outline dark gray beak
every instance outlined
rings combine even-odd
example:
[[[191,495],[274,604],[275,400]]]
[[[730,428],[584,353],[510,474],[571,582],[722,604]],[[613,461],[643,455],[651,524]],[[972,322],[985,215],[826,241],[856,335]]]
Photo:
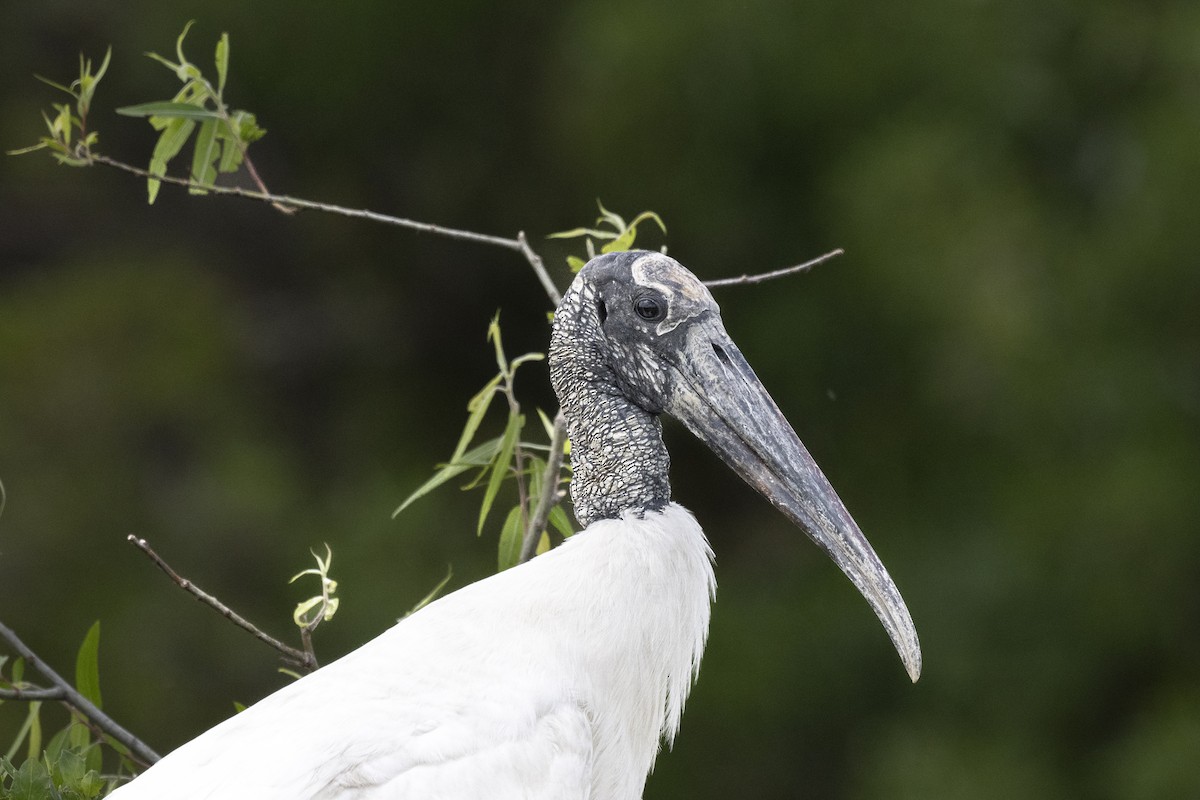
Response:
[[[921,670],[920,645],[913,621],[895,583],[829,483],[723,327],[719,317],[714,315],[688,324],[679,360],[671,365],[673,373],[666,394],[665,410],[680,421],[823,549],[859,590],[881,621],[913,682],[918,680]]]

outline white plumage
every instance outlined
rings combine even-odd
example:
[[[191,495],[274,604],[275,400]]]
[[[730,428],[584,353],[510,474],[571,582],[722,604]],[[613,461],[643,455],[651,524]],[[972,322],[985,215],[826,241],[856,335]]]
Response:
[[[660,253],[634,252],[598,256],[580,272],[557,310],[549,355],[550,371],[572,442],[574,512],[586,528],[552,552],[439,599],[346,657],[288,686],[181,747],[112,796],[122,800],[637,800],[662,740],[673,741],[705,643],[715,585],[708,542],[690,513],[669,500],[668,461],[658,416],[668,412],[682,422],[826,551],[861,591],[884,625],[914,681],[920,670],[919,642],[899,591],[840,501],[726,332],[711,294],[688,270]]]
[[[546,555],[440,598],[359,649],[288,686],[187,743],[112,796],[118,800],[442,800],[470,798],[501,800],[620,800],[639,797],[662,737],[673,738],[705,643],[714,582],[709,545],[691,514],[673,503],[661,511],[598,521]]]

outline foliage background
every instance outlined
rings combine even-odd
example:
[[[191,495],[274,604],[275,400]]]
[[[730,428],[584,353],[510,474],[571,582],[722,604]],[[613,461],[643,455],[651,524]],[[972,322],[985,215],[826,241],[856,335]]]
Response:
[[[838,572],[682,431],[670,429],[677,497],[701,518],[718,554],[719,594],[708,655],[677,746],[650,779],[646,797],[1149,798],[1200,794],[1200,363],[1200,6],[1188,0],[1055,2],[663,3],[228,2],[8,3],[0,68],[0,145],[32,144],[52,93],[29,74],[70,79],[77,53],[115,52],[93,116],[104,151],[142,164],[153,131],[110,110],[174,92],[173,77],[139,54],[169,50],[184,20],[198,18],[188,52],[200,64],[223,29],[233,37],[230,97],[269,130],[255,161],[274,190],[489,232],[540,236],[589,221],[597,196],[622,213],[653,207],[669,223],[671,252],[706,278],[777,268],[841,245],[848,255],[805,278],[719,293],[728,326],[899,580],[924,639],[926,675],[911,688],[871,614]],[[511,354],[545,348],[544,298],[519,256],[309,213],[290,219],[245,201],[191,198],[169,187],[147,208],[143,184],[110,171],[75,172],[32,157],[0,159],[0,474],[10,498],[0,522],[0,615],[37,649],[65,669],[90,622],[102,618],[105,708],[164,752],[281,683],[272,654],[178,592],[122,539],[136,531],[199,583],[281,633],[303,589],[285,584],[323,541],[333,545],[343,610],[317,641],[326,656],[346,651],[388,625],[454,565],[456,587],[493,569],[494,543],[473,538],[474,501],[444,490],[390,521],[389,512],[453,446],[467,398],[493,371],[483,332],[500,307]],[[527,398],[551,409],[549,387],[526,376]],[[15,726],[20,709],[0,707],[0,734]],[[560,245],[539,248],[559,265]]]

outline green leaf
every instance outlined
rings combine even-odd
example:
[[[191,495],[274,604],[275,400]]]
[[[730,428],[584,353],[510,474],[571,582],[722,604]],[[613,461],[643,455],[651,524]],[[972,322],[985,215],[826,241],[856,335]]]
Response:
[[[636,238],[637,231],[636,227],[630,227],[624,231],[615,239],[602,246],[601,253],[621,252],[629,250],[632,246]]]
[[[88,771],[82,776],[77,785],[84,798],[94,798],[99,797],[107,782],[100,773],[98,768],[89,768]],[[89,757],[91,752],[98,752],[98,749],[92,748],[89,752]]]
[[[40,713],[41,701],[30,702],[30,709],[28,719],[28,757],[31,759],[35,758],[42,748],[42,729],[40,717]]]
[[[30,754],[35,754],[41,750],[40,735],[40,715],[41,701],[31,701],[26,711],[26,718],[5,755],[6,759],[12,759],[28,735],[36,737],[36,748],[32,746],[35,742],[31,741]]]
[[[457,476],[475,467],[490,463],[492,458],[499,448],[501,439],[497,437],[484,443],[465,453],[458,459],[450,463],[439,466],[434,475],[404,500],[398,508],[391,514],[393,519],[413,502],[438,487]]]
[[[71,140],[73,116],[69,105],[65,104],[51,104],[59,112],[51,125],[51,129],[56,138],[63,142],[64,144],[69,145]]]
[[[665,224],[659,215],[651,211],[643,211],[634,218],[630,224],[630,228],[636,228],[642,222],[646,220],[652,220],[658,225],[662,233],[666,236],[667,230]]]
[[[86,767],[88,771],[92,771],[99,773],[103,767],[103,752],[98,743],[94,743],[86,749]]]
[[[601,213],[601,217],[597,221],[606,221],[618,232],[625,231],[627,227],[622,217],[613,212],[609,211],[602,205],[601,201],[597,198],[597,205]]]
[[[575,531],[561,505],[556,505],[551,510],[548,517],[549,523],[565,538],[571,537]]]
[[[236,110],[231,113],[231,117],[236,127],[238,135],[243,144],[247,145],[261,139],[268,132],[258,125],[256,117],[253,113],[242,110]]]
[[[210,186],[215,182],[217,175],[216,163],[219,153],[219,146],[217,142],[215,133],[220,121],[216,119],[206,119],[200,126],[195,141],[191,176],[193,181],[204,186]],[[207,194],[203,188],[192,186],[188,188],[191,194]]]
[[[66,740],[70,748],[78,753],[82,753],[88,747],[91,742],[90,732],[88,728],[82,724],[74,722],[64,729],[67,734]]]
[[[566,231],[548,234],[546,238],[575,238],[583,236],[589,236],[593,238],[608,239],[614,238],[617,235],[613,232],[589,228],[580,227]]]
[[[474,436],[495,395],[496,389],[503,377],[501,374],[496,374],[468,403],[469,415],[465,426],[451,458],[451,462],[457,462],[466,450]]]
[[[498,455],[492,467],[491,476],[487,486],[481,506],[477,528],[477,536],[482,534],[482,528],[503,480],[507,477],[515,446],[524,423],[524,416],[511,412],[502,438]]]
[[[6,798],[10,800],[48,800],[54,797],[48,772],[39,758],[30,757],[23,763],[14,776]]]
[[[537,352],[531,352],[522,355],[513,360],[510,364],[510,372],[514,373],[519,366],[525,363],[541,361],[545,359],[545,354]]]
[[[14,684],[20,683],[23,679],[25,664],[25,659],[22,657],[16,659],[11,668],[12,680]]]
[[[541,408],[537,408],[537,412],[548,439],[552,440],[554,427],[552,420],[548,416]]]
[[[229,34],[226,32],[221,35],[216,46],[215,57],[215,64],[218,78],[217,93],[219,97],[223,92],[226,82],[229,60]]]
[[[519,560],[523,538],[521,506],[517,505],[510,510],[506,518],[501,532],[498,549],[498,571],[503,571],[517,564]]]
[[[81,68],[81,73],[79,81],[79,93],[77,101],[77,107],[81,117],[87,115],[97,86],[106,72],[111,59],[112,50],[111,46],[106,50],[106,55],[97,73],[92,74],[90,59]]]
[[[43,149],[49,146],[50,142],[44,139],[37,144],[22,148],[11,150],[5,150],[6,154],[11,156],[27,154],[33,152]]]
[[[501,331],[499,324],[499,312],[497,312],[492,319],[489,325],[487,333],[487,340],[494,344],[495,355],[496,363],[502,375],[508,375],[510,371],[503,348],[502,343]]]
[[[190,119],[178,118],[172,120],[163,131],[154,149],[148,171],[157,178],[165,175],[168,162],[178,154],[186,142],[195,126],[195,122]],[[161,184],[156,178],[149,178],[148,183],[149,204],[153,204]]]
[[[151,51],[145,53],[146,56],[156,61],[165,66],[173,72],[179,73],[180,65],[167,59],[156,53]]]
[[[173,101],[155,101],[116,109],[117,113],[125,116],[136,117],[146,117],[153,116],[168,119],[210,120],[219,120],[220,116],[216,112],[192,103]]]
[[[425,596],[406,612],[405,617],[406,617],[418,611],[434,600],[446,586],[453,576],[452,567],[448,565],[447,574]]]
[[[588,263],[583,259],[576,256],[567,256],[567,262],[572,271],[577,273]]]
[[[236,171],[240,166],[244,158],[244,154],[236,139],[228,131],[227,126],[219,126],[217,130],[217,137],[221,145],[221,155],[218,167],[220,173],[231,173]]]
[[[183,52],[183,43],[191,27],[195,24],[195,19],[187,21],[180,35],[177,40],[176,47],[176,51],[180,66],[190,66]]]
[[[229,123],[218,128],[217,135],[222,144],[222,155],[218,168],[221,173],[228,173],[236,171],[244,159],[244,149],[251,143],[263,137],[267,132],[256,124],[255,114],[239,110],[231,112]]]
[[[34,73],[34,78],[43,83],[70,95],[75,97],[75,93],[69,88],[38,74]]]
[[[102,708],[98,659],[98,654],[100,631],[100,623],[98,619],[88,631],[78,653],[76,663],[76,687],[78,691],[98,708]]]
[[[107,49],[105,57],[99,69],[93,77],[93,86],[101,80],[105,75],[110,63],[112,51],[112,47],[110,45]]]

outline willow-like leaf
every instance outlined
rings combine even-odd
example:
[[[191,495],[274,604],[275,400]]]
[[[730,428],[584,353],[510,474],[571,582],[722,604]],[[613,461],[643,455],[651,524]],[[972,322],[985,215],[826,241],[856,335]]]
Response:
[[[215,119],[206,119],[200,125],[195,141],[191,176],[193,181],[201,186],[189,186],[189,194],[207,194],[203,186],[210,186],[214,184],[217,176],[216,164],[219,154],[219,147],[216,137],[216,130],[222,121]]]
[[[215,64],[218,78],[217,91],[218,97],[222,94],[226,83],[229,61],[229,34],[226,32],[221,35],[216,46],[215,55]]]
[[[491,468],[491,474],[481,506],[477,527],[477,535],[481,535],[483,526],[501,485],[508,472],[520,431],[524,424],[524,415],[510,414],[501,442],[497,457]]]
[[[413,502],[450,480],[473,468],[490,464],[501,444],[501,437],[496,437],[466,452],[457,460],[438,466],[434,475],[406,498],[392,514],[393,519]]]
[[[148,201],[151,205],[155,200],[161,184],[157,178],[165,175],[168,162],[178,154],[195,128],[195,122],[191,119],[177,118],[171,120],[161,134],[153,152],[148,172],[155,177],[148,179],[147,185],[148,191]]]
[[[564,538],[568,538],[576,532],[569,519],[565,511],[561,505],[555,505],[549,513],[548,521]]]
[[[498,548],[498,571],[504,571],[518,563],[523,539],[523,532],[521,523],[522,515],[521,505],[516,505],[509,511],[501,531]]]
[[[606,222],[614,228],[619,233],[625,231],[628,227],[622,217],[615,213],[608,210],[602,205],[601,201],[597,198],[597,205],[601,213],[601,217],[596,222]]]
[[[496,390],[504,376],[497,373],[468,403],[469,415],[454,452],[451,458],[451,462],[458,461],[472,440],[495,395]]]
[[[100,633],[100,623],[98,619],[90,628],[78,652],[76,662],[76,689],[98,708],[102,708],[98,659],[98,653]]]
[[[117,113],[125,116],[136,117],[161,117],[166,119],[219,120],[220,116],[216,112],[194,103],[175,101],[154,101],[131,106],[127,106],[116,109]]]

